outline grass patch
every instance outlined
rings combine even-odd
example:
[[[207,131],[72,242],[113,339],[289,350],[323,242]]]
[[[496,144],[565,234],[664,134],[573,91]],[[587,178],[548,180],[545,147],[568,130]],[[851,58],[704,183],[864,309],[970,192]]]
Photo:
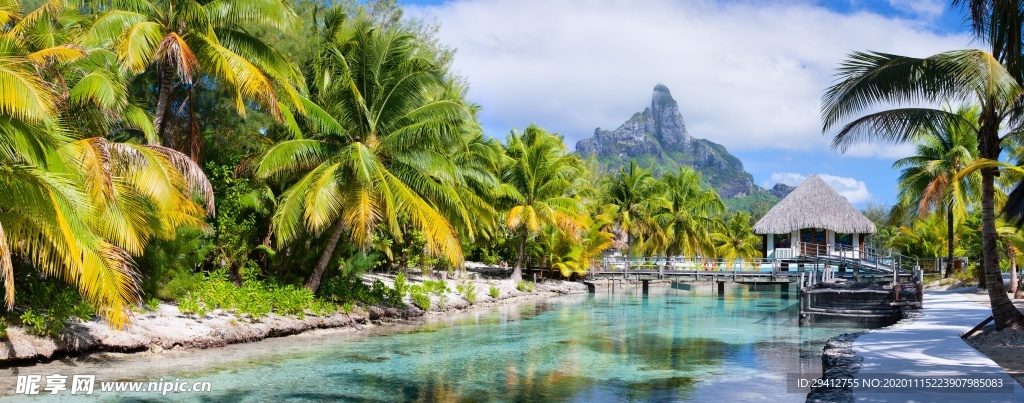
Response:
[[[532,292],[536,290],[536,285],[533,281],[521,280],[516,285],[517,289],[522,292]]]
[[[283,285],[255,280],[246,280],[240,288],[229,280],[225,271],[216,271],[200,281],[196,288],[180,299],[178,308],[182,313],[203,316],[216,309],[222,309],[257,318],[265,316],[272,312],[282,315],[291,315],[303,319],[307,311],[317,315],[330,313],[338,310],[338,305],[315,297],[312,292],[304,288],[291,285]]]

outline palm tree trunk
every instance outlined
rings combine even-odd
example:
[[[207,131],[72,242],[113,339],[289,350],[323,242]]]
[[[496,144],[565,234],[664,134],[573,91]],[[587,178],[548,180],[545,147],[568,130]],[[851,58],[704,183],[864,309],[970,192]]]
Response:
[[[1016,300],[1016,295],[1019,293],[1017,273],[1016,252],[1015,247],[1008,242],[1007,249],[1007,253],[1010,264],[1011,275],[1010,278],[1010,288],[1009,293],[1013,293]]]
[[[632,235],[627,232],[627,242],[625,252],[625,261],[624,270],[628,272],[630,268],[631,247],[632,245]]]
[[[982,228],[983,252],[982,264],[986,279],[987,287],[992,309],[992,315],[998,329],[1009,328],[1019,329],[1024,328],[1024,316],[1013,304],[1006,292],[999,266],[999,257],[997,247],[997,235],[995,225],[994,196],[994,177],[997,169],[988,168],[982,170],[982,214],[983,224]],[[994,159],[998,157],[998,144],[994,155],[985,155],[982,157]],[[983,141],[982,152],[989,151],[991,147],[986,147]]]
[[[177,150],[175,142],[171,135],[167,122],[171,115],[171,93],[173,89],[173,77],[174,68],[165,63],[158,68],[159,83],[157,104],[154,113],[154,123],[156,132],[161,140],[163,146]]]
[[[311,291],[316,292],[320,284],[323,275],[330,261],[344,231],[343,221],[339,219],[334,225],[333,231],[327,244],[319,259],[314,271],[308,280],[305,287]]]
[[[527,232],[525,226],[520,230],[520,241],[517,260],[511,277],[512,281],[517,283],[522,280],[522,272],[523,264],[525,260],[525,246],[527,238]]]
[[[1017,288],[1014,294],[1013,298],[1016,299],[1020,299],[1024,298],[1024,276],[1017,276]]]
[[[953,218],[952,206],[948,206],[947,209],[947,249],[947,260],[945,265],[946,267],[944,277],[947,278],[950,276],[953,269],[954,249],[954,241]]]

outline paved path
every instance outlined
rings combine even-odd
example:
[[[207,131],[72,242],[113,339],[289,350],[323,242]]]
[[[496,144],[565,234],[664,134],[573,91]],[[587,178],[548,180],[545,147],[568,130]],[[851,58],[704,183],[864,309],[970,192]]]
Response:
[[[905,379],[931,376],[950,375],[960,376],[969,375],[985,378],[994,378],[1012,386],[1012,394],[1008,388],[997,392],[980,392],[976,390],[959,390],[943,392],[926,392],[896,389],[892,391],[879,392],[858,388],[854,388],[854,399],[859,402],[1024,402],[1024,389],[993,361],[964,342],[959,336],[991,315],[990,309],[967,299],[964,295],[946,291],[926,291],[923,316],[910,323],[898,325],[860,336],[853,345],[854,352],[864,358],[858,379],[896,375]]]

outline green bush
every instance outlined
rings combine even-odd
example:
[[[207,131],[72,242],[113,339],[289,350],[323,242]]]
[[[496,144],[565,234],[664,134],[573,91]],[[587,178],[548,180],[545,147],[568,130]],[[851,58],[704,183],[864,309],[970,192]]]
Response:
[[[408,292],[408,286],[407,279],[404,273],[400,273],[395,277],[394,285],[393,289],[398,295],[403,296]]]
[[[500,293],[500,289],[497,287],[493,285],[492,284],[489,288],[489,293],[490,297],[496,299],[499,297]]]
[[[197,288],[178,300],[180,312],[202,316],[215,309],[228,310],[258,318],[273,312],[283,315],[292,315],[303,319],[307,310],[318,314],[328,313],[336,309],[336,305],[317,299],[312,292],[304,288],[291,285],[282,285],[252,279],[245,281],[240,288],[230,281],[225,271],[218,270],[202,280]]]
[[[440,280],[424,280],[422,285],[425,292],[437,294],[441,294],[449,292],[446,281]]]
[[[42,336],[54,337],[66,330],[66,321],[74,319],[86,321],[92,318],[95,313],[94,308],[83,299],[76,289],[70,288],[63,282],[52,277],[41,280],[38,273],[30,272],[25,275],[16,277],[16,288],[19,292],[18,304],[23,308],[20,315],[13,312],[4,312],[7,316],[3,321],[5,327],[9,320],[20,323],[31,333]]]
[[[340,304],[353,303],[357,301],[370,305],[385,305],[397,307],[403,306],[402,299],[404,292],[400,293],[395,289],[390,288],[377,279],[368,287],[359,276],[337,276],[329,279],[320,286],[320,296],[326,300]],[[406,288],[403,277],[401,288]],[[398,279],[395,284],[398,285]]]
[[[518,282],[516,286],[519,291],[524,292],[532,292],[536,289],[536,284],[530,281],[522,280]]]
[[[429,310],[431,306],[431,302],[428,294],[424,293],[415,293],[411,294],[411,298],[414,305],[424,311]]]
[[[184,296],[198,285],[202,277],[195,274],[196,269],[203,265],[207,255],[213,251],[212,242],[203,230],[189,227],[183,227],[176,230],[177,238],[170,240],[154,239],[147,247],[144,254],[138,261],[142,277],[142,289],[145,295],[168,300],[175,300]]]
[[[475,286],[472,282],[467,282],[457,286],[458,292],[471,304],[476,303],[477,293]]]

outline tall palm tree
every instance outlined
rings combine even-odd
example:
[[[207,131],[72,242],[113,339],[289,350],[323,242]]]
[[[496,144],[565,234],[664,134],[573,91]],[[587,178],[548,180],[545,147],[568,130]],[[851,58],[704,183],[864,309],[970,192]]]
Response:
[[[727,219],[726,223],[720,227],[720,231],[709,234],[715,245],[715,256],[728,262],[733,262],[737,259],[754,259],[762,257],[760,249],[760,237],[754,234],[750,222],[750,215],[744,212],[737,212]]]
[[[505,225],[517,235],[519,241],[517,257],[511,279],[518,282],[522,279],[522,271],[526,258],[526,243],[528,238],[540,232],[543,225],[549,225],[575,241],[579,239],[582,228],[580,220],[585,211],[583,204],[576,193],[578,184],[576,179],[581,176],[582,164],[577,155],[568,153],[561,137],[531,124],[522,133],[514,131],[507,136],[506,153],[511,162],[506,166],[501,176],[509,208],[505,214]]]
[[[191,102],[192,88],[205,76],[213,78],[233,95],[237,112],[245,116],[247,103],[254,103],[279,120],[287,118],[290,114],[284,106],[285,101],[304,112],[304,103],[301,97],[303,81],[298,67],[255,34],[262,29],[289,30],[297,18],[286,2],[279,0],[229,1],[171,0],[129,0],[103,3],[86,1],[81,10],[96,15],[82,42],[87,47],[101,47],[113,50],[120,67],[125,74],[137,75],[155,67],[157,78],[157,98],[154,114],[154,128],[163,145],[185,152],[197,163],[200,159],[201,139]],[[176,110],[185,110],[184,122],[178,126],[171,123],[178,118]],[[183,98],[175,98],[176,92],[185,94]],[[281,92],[286,94],[285,98],[278,97]],[[54,1],[64,5],[68,2]]]
[[[316,290],[344,232],[365,251],[371,247],[374,234],[385,231],[400,240],[399,216],[404,218],[425,236],[427,252],[458,266],[464,259],[451,216],[456,216],[462,222],[470,222],[464,200],[457,192],[466,179],[447,156],[453,148],[465,147],[466,125],[475,125],[470,107],[449,88],[442,68],[420,41],[402,25],[376,28],[364,17],[349,19],[336,8],[329,11],[315,33],[320,50],[309,67],[311,101],[304,123],[306,137],[279,142],[268,150],[257,163],[256,176],[291,182],[290,186],[281,196],[272,221],[279,245],[295,239],[303,230],[315,235],[328,233],[328,241],[305,287]]]
[[[980,109],[978,132],[979,158],[997,162],[1001,151],[1000,127],[1005,123],[1011,125],[1010,133],[1020,131],[1017,127],[1024,119],[1020,85],[994,55],[984,51],[971,49],[942,53],[925,58],[913,58],[874,52],[855,52],[840,67],[837,83],[827,90],[822,102],[823,131],[827,132],[845,119],[855,118],[840,129],[833,139],[833,148],[844,151],[853,144],[873,140],[882,140],[900,143],[910,141],[923,130],[964,121],[954,113],[938,109],[915,106],[924,103],[938,104],[952,99],[976,102]],[[1006,294],[999,266],[999,258],[995,227],[994,180],[999,168],[989,167],[981,169],[982,245],[984,270],[996,326],[1024,328],[1024,316],[1014,306]],[[868,111],[879,105],[909,105],[872,113]]]
[[[980,179],[978,174],[958,175],[978,158],[978,108],[963,106],[952,112],[960,118],[955,121],[942,121],[936,128],[918,133],[913,141],[917,143],[916,155],[897,160],[892,167],[896,169],[903,169],[898,180],[898,201],[891,214],[898,217],[910,212],[922,217],[933,211],[944,212],[946,220],[947,251],[946,276],[950,275],[953,269],[954,245],[954,228],[957,223],[962,223],[967,213],[967,203],[980,193]]]
[[[629,168],[622,167],[617,175],[610,177],[605,186],[605,203],[616,206],[614,220],[626,237],[626,265],[628,270],[630,256],[633,249],[648,251],[668,244],[665,232],[656,219],[657,215],[670,207],[663,184],[656,180],[649,170],[639,167],[635,160],[631,160]]]
[[[655,218],[659,225],[667,234],[668,244],[666,250],[669,263],[673,256],[681,255],[694,257],[698,254],[706,256],[714,254],[714,246],[709,235],[717,229],[720,223],[716,217],[725,211],[725,205],[714,190],[701,188],[701,175],[689,167],[680,167],[678,175],[668,174],[661,179],[666,189],[665,198],[667,202],[666,208]]]

